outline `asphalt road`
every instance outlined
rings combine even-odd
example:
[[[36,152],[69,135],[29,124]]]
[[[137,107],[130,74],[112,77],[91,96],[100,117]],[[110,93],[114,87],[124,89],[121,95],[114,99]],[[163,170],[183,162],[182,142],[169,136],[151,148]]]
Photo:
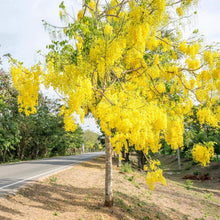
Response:
[[[87,153],[78,155],[46,159],[28,161],[22,162],[3,165],[0,165],[0,197],[7,194],[16,192],[17,189],[22,186],[40,178],[51,175],[57,172],[61,171],[70,167],[99,156],[104,155],[104,152],[95,152],[91,153]]]

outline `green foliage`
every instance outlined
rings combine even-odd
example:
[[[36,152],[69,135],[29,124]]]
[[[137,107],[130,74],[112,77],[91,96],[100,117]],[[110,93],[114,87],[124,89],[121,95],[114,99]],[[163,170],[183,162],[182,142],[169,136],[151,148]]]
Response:
[[[83,137],[84,141],[85,145],[86,144],[90,143],[95,144],[99,135],[98,134],[93,132],[89,130],[86,130],[84,133]]]
[[[39,95],[39,105],[37,108],[37,114],[26,116],[18,111],[17,98],[17,92],[12,87],[10,83],[10,77],[2,70],[0,70],[0,161],[4,162],[39,158],[63,155],[69,155],[77,152],[77,151],[82,145],[83,141],[83,131],[79,126],[75,132],[66,132],[64,128],[63,117],[58,114],[60,106],[57,100],[53,101],[43,97],[42,95]]]
[[[190,180],[188,178],[185,182],[186,188],[188,190],[190,190],[193,184],[194,183]]]
[[[197,118],[197,114],[198,108],[194,106],[193,111],[193,115],[190,116],[185,119],[185,126],[184,143],[185,148],[184,151],[185,155],[189,158],[192,158],[191,151],[192,148],[194,144],[198,143],[202,143],[215,142],[214,146],[215,152],[216,154],[220,154],[220,130],[219,128],[215,128],[206,124],[202,126],[200,125],[198,120]]]
[[[37,158],[71,154],[76,152],[83,142],[82,136],[83,132],[81,128],[78,128],[74,133],[70,132],[66,132],[64,128],[63,118],[58,115],[58,111],[59,105],[55,102],[53,102],[40,96],[38,109],[37,114],[28,116],[29,117],[23,116],[24,124],[20,128],[23,133],[22,147],[25,147],[24,153],[23,157],[33,159]]]
[[[54,216],[58,216],[60,214],[58,212],[54,212]]]
[[[103,220],[104,219],[102,215],[100,217],[99,215],[99,220]]]
[[[94,151],[99,150],[99,142],[98,138],[99,136],[98,134],[91,131],[90,130],[86,130],[83,135],[83,139],[85,146],[85,150],[88,151]]]
[[[133,170],[130,163],[125,163],[121,165],[121,172],[128,173],[132,173],[133,171]]]
[[[57,178],[58,177],[52,176],[49,178],[51,184],[56,184]]]
[[[168,155],[172,154],[172,150],[170,146],[170,145],[167,144],[165,140],[166,139],[162,139],[161,142],[162,146],[163,146],[160,152],[166,155]]]
[[[15,146],[19,143],[20,139],[20,132],[18,128],[18,122],[14,116],[16,113],[16,107],[15,109],[16,103],[16,92],[10,85],[10,79],[8,75],[2,70],[0,70],[0,157],[4,163],[8,158],[8,154],[10,155],[11,152],[15,150]]]
[[[123,209],[129,213],[133,213],[132,212],[131,206],[128,207],[124,202],[122,199],[118,198],[116,198],[115,203]]]
[[[181,151],[181,155],[182,157],[186,157],[190,159],[192,159],[192,154],[191,152],[194,144],[201,143],[215,142],[214,146],[215,154],[220,154],[220,130],[219,128],[215,128],[206,124],[205,124],[201,126],[197,118],[197,113],[198,109],[195,105],[193,108],[193,113],[191,116],[187,116],[185,119],[184,127],[185,131],[184,136],[184,147]],[[161,140],[162,148],[160,152],[166,155],[169,155],[173,153],[170,146],[163,139]]]
[[[208,200],[211,200],[213,198],[214,194],[212,192],[210,193],[204,193],[204,198]]]
[[[193,175],[197,176],[201,173],[197,170],[195,170],[193,173]]]

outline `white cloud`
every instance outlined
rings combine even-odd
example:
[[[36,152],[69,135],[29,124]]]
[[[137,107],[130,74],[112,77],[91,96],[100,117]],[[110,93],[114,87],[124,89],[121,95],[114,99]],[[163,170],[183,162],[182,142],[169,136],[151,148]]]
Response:
[[[220,31],[219,27],[220,17],[220,1],[218,0],[202,0],[199,5],[198,14],[198,27],[200,31],[201,34],[204,34],[205,40],[209,43],[213,42],[214,41],[220,41]]]

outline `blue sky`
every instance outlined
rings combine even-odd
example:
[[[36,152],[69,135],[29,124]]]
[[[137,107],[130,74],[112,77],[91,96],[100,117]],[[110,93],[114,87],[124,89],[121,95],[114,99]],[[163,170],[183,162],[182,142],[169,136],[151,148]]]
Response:
[[[10,53],[15,58],[23,62],[27,65],[30,65],[38,61],[36,51],[40,50],[44,51],[46,44],[49,44],[50,40],[48,33],[45,30],[41,21],[42,19],[46,20],[50,23],[56,25],[60,25],[59,16],[59,5],[62,0],[0,0],[0,57],[6,53]],[[199,28],[201,34],[205,34],[205,39],[209,44],[213,41],[220,42],[220,30],[219,26],[220,20],[220,0],[201,0],[197,9],[198,14],[194,18],[192,23],[186,27],[186,32],[192,31],[195,29]],[[80,0],[65,0],[65,2],[72,14],[76,15],[80,7]],[[94,124],[91,119],[86,122],[85,128],[90,128],[92,125],[92,129],[97,131]],[[7,60],[3,58],[3,66],[7,72]]]

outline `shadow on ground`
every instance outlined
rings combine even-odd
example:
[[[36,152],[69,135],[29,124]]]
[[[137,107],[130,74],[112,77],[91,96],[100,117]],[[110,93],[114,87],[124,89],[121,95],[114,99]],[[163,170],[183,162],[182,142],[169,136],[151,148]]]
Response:
[[[194,189],[199,192],[213,191],[213,193],[220,194],[216,191],[220,191],[220,171],[219,173],[220,166],[220,162],[211,162],[208,166],[204,167],[199,164],[194,163],[192,160],[188,160],[187,158],[181,159],[181,169],[179,172],[178,167],[178,161],[176,156],[172,155],[161,155],[157,158],[161,161],[163,172],[164,170],[165,178],[176,182],[180,184],[181,185],[185,185],[186,179],[184,179],[184,176],[189,175],[194,175],[194,173],[204,174],[208,174],[210,178],[210,180],[190,180],[193,184],[193,186],[198,189]]]
[[[106,216],[113,217],[117,219],[133,219],[137,220],[156,219],[171,219],[158,205],[146,200],[143,194],[143,198],[138,196],[124,193],[118,188],[114,193],[114,207],[110,208],[104,207],[104,188],[99,188],[96,186],[92,187],[80,186],[77,187],[69,184],[58,184],[55,182],[50,182],[36,183],[31,186],[19,190],[18,194],[19,197],[24,199],[15,200],[13,196],[8,197],[12,205],[15,203],[19,203],[23,206],[28,206],[28,208],[38,208],[38,210],[42,210],[42,214],[46,211],[51,211],[52,213],[59,212],[61,218],[63,214],[67,212],[73,214],[81,207],[91,213],[98,212]],[[81,167],[91,168],[104,169],[104,157],[99,158],[80,165]],[[4,206],[0,206],[0,210],[13,214],[13,213],[21,216],[25,214],[12,208],[8,209]],[[175,214],[171,216],[177,216],[177,219],[183,219],[184,214],[175,210]],[[125,181],[122,186],[126,188],[129,183]],[[7,219],[0,216],[0,219]]]

